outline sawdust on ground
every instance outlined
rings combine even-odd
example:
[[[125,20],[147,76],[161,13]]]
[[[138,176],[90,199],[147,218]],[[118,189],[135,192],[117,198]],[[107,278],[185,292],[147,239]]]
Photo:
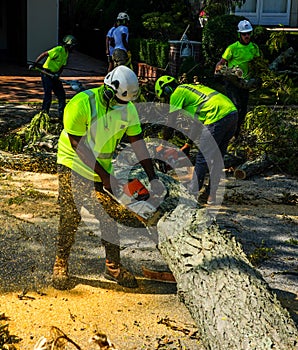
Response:
[[[82,225],[79,230],[70,263],[72,273],[75,277],[75,287],[69,291],[58,291],[51,287],[51,272],[54,256],[54,243],[58,222],[57,191],[57,175],[31,173],[5,169],[0,169],[1,209],[0,213],[1,223],[1,280],[0,311],[6,317],[10,333],[21,338],[19,349],[33,349],[34,345],[41,336],[48,336],[51,326],[58,327],[84,349],[92,349],[89,340],[96,330],[106,334],[119,349],[203,349],[196,333],[196,327],[188,311],[179,301],[175,284],[163,283],[145,280],[139,267],[144,264],[148,266],[162,265],[163,261],[154,244],[148,237],[139,237],[134,233],[125,235],[122,254],[123,262],[133,270],[139,281],[139,288],[132,290],[121,287],[104,279],[101,275],[104,264],[104,253],[102,247],[98,246],[100,240],[89,226]],[[298,323],[297,240],[297,226],[298,222],[297,203],[283,203],[283,197],[287,191],[294,199],[297,194],[297,180],[281,175],[272,175],[247,181],[238,181],[232,178],[227,180],[225,201],[218,215],[219,222],[222,215],[228,216],[233,230],[243,244],[247,254],[256,253],[256,248],[262,248],[267,254],[258,266],[263,275],[284,305]]]

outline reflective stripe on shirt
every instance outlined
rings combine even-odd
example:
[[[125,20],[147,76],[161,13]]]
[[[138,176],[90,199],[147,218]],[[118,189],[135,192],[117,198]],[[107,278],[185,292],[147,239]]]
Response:
[[[219,92],[215,91],[214,91],[208,95],[205,94],[190,86],[181,86],[181,88],[184,88],[196,94],[202,98],[203,98],[203,101],[199,104],[195,113],[196,116],[199,116],[200,111],[203,107],[208,101],[212,97],[219,94]]]

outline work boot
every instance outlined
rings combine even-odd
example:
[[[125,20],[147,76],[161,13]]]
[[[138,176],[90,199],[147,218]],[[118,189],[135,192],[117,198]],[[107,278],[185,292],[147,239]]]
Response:
[[[200,190],[198,194],[198,203],[203,204],[205,204],[207,201],[210,194],[210,190],[209,186],[203,186]]]
[[[124,287],[131,288],[137,288],[138,284],[133,274],[126,269],[127,268],[123,267],[121,263],[116,263],[112,261],[108,260],[106,260],[105,270],[104,277],[108,279],[116,282],[120,285]]]
[[[67,259],[56,257],[56,258],[53,269],[52,283],[54,288],[60,290],[64,290],[69,289],[70,281],[70,279],[68,271],[68,263]]]

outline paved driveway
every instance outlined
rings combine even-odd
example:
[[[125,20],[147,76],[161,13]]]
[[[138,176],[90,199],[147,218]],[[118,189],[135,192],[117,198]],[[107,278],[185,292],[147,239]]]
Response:
[[[0,103],[17,103],[40,102],[42,101],[43,91],[40,77],[38,72],[29,71],[27,67],[23,67],[6,63],[2,63],[0,69]],[[79,80],[85,87],[93,87],[103,82],[103,78],[106,73],[107,67],[107,63],[78,52],[74,51],[70,56],[67,68],[65,68],[61,77],[63,80]],[[65,87],[67,98],[71,98],[75,93],[67,83]]]

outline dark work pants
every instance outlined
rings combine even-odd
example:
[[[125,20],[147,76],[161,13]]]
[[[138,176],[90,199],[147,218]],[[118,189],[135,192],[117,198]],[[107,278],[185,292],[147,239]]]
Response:
[[[126,65],[128,61],[128,55],[126,51],[122,49],[115,49],[112,56],[112,60],[115,68],[116,67],[122,65]]]
[[[230,140],[233,136],[236,130],[238,118],[238,112],[233,112],[220,120],[212,124],[204,125],[199,142],[199,147],[200,149],[196,157],[194,173],[189,189],[192,193],[197,194],[204,184],[206,174],[209,167],[210,178],[209,182],[210,188],[210,195],[214,196],[216,193],[222,173],[222,160],[226,152]],[[215,146],[214,140],[218,146],[218,150]]]
[[[57,257],[68,259],[72,245],[74,244],[76,234],[81,218],[81,208],[84,207],[98,219],[101,232],[101,240],[106,249],[106,258],[116,263],[120,262],[120,247],[117,223],[112,217],[113,213],[108,200],[108,195],[102,191],[102,183],[95,183],[82,177],[63,165],[58,164],[59,195],[58,199],[60,207],[60,218],[58,230],[57,245]],[[109,215],[105,210],[110,210]]]
[[[48,114],[50,109],[52,100],[52,93],[53,91],[58,100],[58,108],[59,118],[61,119],[63,118],[63,114],[66,103],[66,97],[62,82],[58,79],[51,78],[51,77],[45,74],[41,74],[43,87],[44,91],[44,95],[43,99],[42,110],[45,110]]]
[[[236,86],[229,82],[225,82],[225,86],[227,95],[229,97],[236,107],[238,111],[238,121],[237,128],[235,134],[236,139],[239,135],[242,124],[244,123],[245,117],[247,113],[247,109],[249,97],[249,90],[247,89],[242,89]]]

